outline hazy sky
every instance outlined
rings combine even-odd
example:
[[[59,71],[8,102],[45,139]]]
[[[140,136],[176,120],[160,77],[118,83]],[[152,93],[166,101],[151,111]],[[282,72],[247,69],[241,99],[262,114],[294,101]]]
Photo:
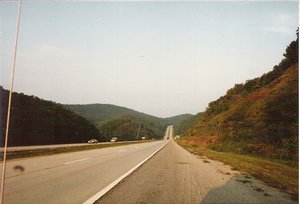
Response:
[[[210,101],[217,99],[237,83],[259,76],[268,71],[282,59],[282,55],[287,45],[296,38],[296,30],[298,26],[298,1],[240,2],[107,2],[28,1],[24,0],[21,20],[19,46],[16,69],[15,91],[62,103],[74,104],[105,103],[119,105],[157,116],[166,117],[184,113],[195,113],[204,111]],[[9,87],[10,72],[17,13],[17,2],[0,2],[0,84],[6,88]]]

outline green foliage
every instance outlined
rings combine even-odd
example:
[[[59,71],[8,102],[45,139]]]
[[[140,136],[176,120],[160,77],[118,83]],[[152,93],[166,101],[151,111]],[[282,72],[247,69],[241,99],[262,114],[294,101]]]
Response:
[[[193,153],[201,156],[205,156],[211,159],[220,161],[231,166],[233,169],[245,172],[271,186],[290,193],[295,197],[298,197],[298,187],[299,171],[297,162],[293,161],[279,160],[272,160],[264,158],[261,158],[251,155],[238,154],[239,150],[240,149],[249,147],[249,153],[247,154],[252,154],[251,149],[255,152],[262,151],[266,148],[273,151],[275,146],[266,146],[266,144],[259,145],[255,144],[239,143],[227,143],[222,145],[218,148],[214,148],[214,150],[209,149],[202,145],[197,141],[200,137],[185,137],[175,141],[185,148]],[[232,151],[232,147],[238,150],[234,153],[226,151]],[[275,149],[275,151],[280,151],[279,149]]]
[[[40,99],[34,96],[29,96],[17,93],[13,93],[12,98],[12,104],[9,137],[8,142],[9,146],[30,145],[56,144],[65,143],[72,143],[87,142],[90,138],[95,138],[100,140],[104,139],[94,125],[90,124],[87,120],[71,111],[56,103]],[[0,85],[0,107],[1,119],[0,123],[1,131],[0,144],[4,146],[4,138],[6,126],[6,122],[8,102],[8,91],[3,89]]]
[[[245,84],[237,84],[232,88],[228,90],[226,95],[221,97],[217,100],[210,103],[207,109],[195,124],[190,126],[184,135],[189,136],[201,136],[203,142],[207,141],[207,137],[218,138],[206,145],[215,150],[258,155],[265,157],[292,160],[298,160],[298,61],[298,39],[288,46],[284,55],[285,58],[269,72],[258,78],[247,80]]]
[[[119,140],[136,140],[137,131],[141,122],[141,130],[139,140],[142,136],[146,136],[149,138],[153,138],[157,139],[163,137],[166,128],[170,121],[160,118],[139,112],[123,107],[113,105],[105,104],[91,104],[87,105],[65,105],[67,108],[84,117],[94,124],[105,137],[107,142],[113,137],[118,137]]]
[[[87,105],[65,105],[65,107],[84,117],[96,125],[96,127],[101,128],[102,125],[111,120],[115,118],[117,118],[123,115],[137,115],[142,114],[130,109],[123,107],[107,104],[89,104]]]
[[[165,126],[158,123],[154,123],[154,122],[147,119],[148,118],[143,118],[130,115],[124,115],[112,120],[102,125],[101,130],[101,131],[108,141],[113,137],[117,137],[119,141],[126,141],[139,140],[143,137],[146,137],[146,139],[161,139],[163,135],[165,130]],[[140,131],[138,135],[138,130],[140,127]]]
[[[176,123],[174,123],[174,132],[176,135],[180,135],[184,133],[197,122],[200,118],[202,114],[203,113],[198,113],[198,114],[187,117],[185,120],[180,121]]]
[[[180,114],[182,115],[172,116],[174,117],[165,118],[165,120],[169,123],[167,124],[174,125],[176,126],[178,124],[182,123],[182,122],[191,118],[195,116],[191,114]]]
[[[165,133],[166,125],[175,125],[175,127],[180,124],[184,121],[193,118],[194,116],[190,114],[184,114],[172,117],[166,118],[160,118],[123,107],[107,104],[91,104],[87,105],[65,105],[67,108],[84,117],[94,124],[105,137],[107,142],[113,137],[118,137],[119,140],[133,140],[140,139],[144,136],[149,139],[153,138],[158,139],[162,138]],[[137,139],[137,134],[140,123],[141,123],[140,135]]]
[[[209,108],[207,110],[207,114],[218,114],[222,112],[227,111],[229,108],[229,104],[226,102],[228,102],[227,99],[221,97],[218,101],[213,102],[209,103]]]
[[[228,90],[227,92],[227,96],[230,95],[234,95],[238,94],[245,95],[250,93],[260,88],[268,85],[279,77],[291,66],[297,63],[298,63],[298,56],[299,58],[298,49],[298,37],[297,40],[290,43],[290,45],[286,48],[286,52],[284,55],[285,58],[277,65],[273,67],[273,70],[265,74],[259,78],[251,79],[253,80],[248,80],[243,84],[236,84],[234,88]],[[212,102],[212,107],[210,105],[209,108],[212,108],[214,104],[218,104],[218,101],[214,102]]]

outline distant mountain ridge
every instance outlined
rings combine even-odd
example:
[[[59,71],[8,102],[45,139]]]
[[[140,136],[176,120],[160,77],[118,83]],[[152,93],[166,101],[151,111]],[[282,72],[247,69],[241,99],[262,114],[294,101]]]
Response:
[[[162,118],[154,116],[140,112],[124,107],[114,105],[110,104],[101,104],[97,104],[75,105],[63,105],[68,109],[84,117],[95,125],[99,130],[106,138],[107,141],[112,137],[118,137],[122,140],[134,140],[139,139],[143,136],[145,136],[149,139],[153,138],[158,139],[162,138],[165,132],[167,125],[178,123],[182,121],[191,116],[191,114],[183,114],[183,115],[166,118]],[[137,131],[140,129],[140,132]]]
[[[12,95],[12,100],[11,115],[8,144],[9,146],[54,144],[77,143],[86,142],[92,138],[95,138],[99,140],[104,140],[104,137],[99,132],[97,128],[86,119],[65,108],[59,104],[41,99],[35,96],[29,96],[22,93],[18,93],[14,92]],[[4,144],[8,103],[8,98],[9,92],[0,86],[0,143],[2,147]]]
[[[114,118],[117,118],[121,116],[128,115],[139,116],[144,117],[163,122],[163,118],[161,118],[144,113],[136,111],[135,110],[124,107],[111,104],[104,104],[97,103],[93,104],[73,104],[63,105],[67,108],[84,117],[95,124],[98,128],[99,127],[110,120]]]
[[[107,104],[73,105],[64,105],[41,99],[35,96],[29,96],[22,93],[13,92],[12,97],[11,119],[10,124],[8,146],[60,144],[71,143],[84,143],[93,138],[99,141],[108,141],[113,137],[118,137],[119,140],[136,140],[146,136],[149,139],[159,139],[164,136],[166,125],[184,118],[182,115],[180,118],[168,118],[168,120],[143,113],[124,107]],[[4,143],[9,92],[0,85],[0,146],[4,146]]]
[[[167,122],[168,121],[169,124],[175,125],[180,123],[193,117],[195,115],[189,114],[179,114],[181,115],[177,115],[172,117],[164,118]]]
[[[195,115],[190,115],[189,117],[183,118],[182,119],[184,120],[178,121],[178,122],[174,124],[174,133],[177,135],[181,135],[185,133],[189,128],[196,124],[202,115],[203,113],[200,112]]]

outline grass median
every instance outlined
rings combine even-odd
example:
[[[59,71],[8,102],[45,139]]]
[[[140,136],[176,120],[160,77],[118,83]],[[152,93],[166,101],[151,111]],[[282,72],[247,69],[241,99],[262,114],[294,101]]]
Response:
[[[127,145],[144,143],[148,142],[152,142],[152,140],[147,140],[149,141],[137,141],[127,142],[121,143],[123,142],[117,143],[94,144],[78,146],[73,146],[59,147],[39,149],[29,150],[24,150],[8,151],[7,154],[7,158],[8,160],[15,159],[31,157],[40,156],[50,155],[63,153],[81,151],[97,149],[105,148],[110,147],[123,146]],[[3,152],[1,152],[0,155],[0,161],[3,161]]]
[[[299,173],[298,164],[288,162],[279,160],[271,160],[265,159],[258,157],[246,155],[237,154],[228,152],[219,152],[208,149],[198,144],[193,142],[192,139],[186,138],[182,138],[176,141],[177,143],[189,151],[197,155],[204,156],[214,160],[217,160],[229,165],[234,169],[249,174],[258,179],[262,181],[268,185],[279,189],[290,194],[291,194],[292,198],[296,200],[298,199],[298,175]]]

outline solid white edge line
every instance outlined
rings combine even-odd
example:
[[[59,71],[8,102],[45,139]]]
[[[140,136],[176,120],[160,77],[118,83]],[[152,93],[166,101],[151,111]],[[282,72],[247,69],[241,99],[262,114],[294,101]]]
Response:
[[[68,162],[64,163],[64,165],[67,165],[79,162],[84,161],[91,159],[92,158],[83,158],[85,159],[81,159]]]
[[[148,160],[152,157],[164,147],[168,144],[170,140],[167,142],[161,147],[152,154],[145,159],[134,167],[127,172],[111,183],[103,189],[86,201],[82,204],[92,204],[99,199],[108,192],[125,178],[128,176],[137,169]]]

